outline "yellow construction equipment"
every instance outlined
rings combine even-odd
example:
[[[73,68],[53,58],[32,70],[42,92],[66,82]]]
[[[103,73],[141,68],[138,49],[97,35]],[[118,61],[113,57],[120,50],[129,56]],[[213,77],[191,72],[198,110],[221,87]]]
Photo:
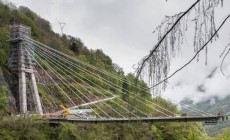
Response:
[[[63,106],[65,105],[61,105],[59,106],[63,109],[62,113],[62,117],[65,118],[66,118],[67,115],[70,115],[70,110],[67,108]]]

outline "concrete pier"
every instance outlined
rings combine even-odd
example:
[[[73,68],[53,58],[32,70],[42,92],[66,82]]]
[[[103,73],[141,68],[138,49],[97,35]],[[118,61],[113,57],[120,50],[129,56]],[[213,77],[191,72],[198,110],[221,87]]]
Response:
[[[27,51],[26,46],[27,48],[26,43],[24,39],[24,36],[30,37],[31,32],[30,28],[20,24],[10,25],[10,38],[9,42],[10,44],[10,53],[8,61],[8,66],[11,70],[11,71],[17,75],[18,79],[18,94],[19,112],[22,114],[27,114],[29,110],[29,112],[35,112],[40,115],[43,115],[43,112],[40,99],[36,81],[35,74],[34,64],[32,60],[33,60],[31,52]]]

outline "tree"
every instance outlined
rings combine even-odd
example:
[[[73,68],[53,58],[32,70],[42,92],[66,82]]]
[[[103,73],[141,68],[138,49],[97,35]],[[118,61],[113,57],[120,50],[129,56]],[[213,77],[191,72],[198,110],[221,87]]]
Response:
[[[79,46],[76,46],[78,45],[74,42],[73,41],[70,45],[70,49],[77,54],[81,53],[80,52],[80,50]]]
[[[215,12],[217,8],[221,5],[223,6],[223,0],[196,0],[196,2],[191,5],[186,11],[176,14],[172,16],[166,16],[162,23],[158,26],[154,32],[158,36],[158,41],[148,55],[144,57],[139,61],[136,73],[136,77],[144,79],[149,82],[150,85],[155,93],[160,93],[161,90],[166,88],[167,80],[189,64],[195,59],[199,60],[199,53],[204,49],[206,53],[206,65],[207,63],[207,57],[208,49],[207,45],[218,38],[218,31],[222,28],[225,23],[230,17],[230,15],[227,16],[219,27],[217,28],[215,24]],[[179,52],[184,41],[184,37],[187,32],[193,33],[193,37],[194,57],[187,63],[179,69],[169,76],[168,74],[170,69],[170,58],[175,57]]]
[[[127,82],[128,82],[126,78],[124,78],[124,80],[122,84],[122,92],[126,94],[122,94],[122,98],[125,100],[128,96],[129,92],[128,94],[129,90],[129,86]]]
[[[5,64],[7,59],[7,55],[5,51],[2,49],[0,49],[0,66],[4,66],[4,64]]]
[[[1,117],[5,115],[7,112],[7,108],[8,102],[7,98],[8,100],[7,95],[7,89],[5,85],[0,84],[0,115]]]
[[[71,37],[70,42],[69,48],[75,53],[79,55],[82,50],[84,46],[84,45],[81,40],[77,38]]]

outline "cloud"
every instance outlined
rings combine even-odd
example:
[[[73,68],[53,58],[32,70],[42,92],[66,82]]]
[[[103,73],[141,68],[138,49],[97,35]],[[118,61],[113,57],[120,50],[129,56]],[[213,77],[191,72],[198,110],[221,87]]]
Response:
[[[184,79],[180,81],[185,84],[180,84],[179,86],[172,84],[169,85],[164,94],[164,96],[168,97],[170,99],[174,100],[174,102],[178,103],[182,100],[187,98],[188,99],[192,100],[194,104],[195,103],[200,102],[200,101],[209,99],[210,97],[214,97],[216,96],[220,98],[224,98],[229,95],[230,95],[230,65],[229,65],[223,70],[226,72],[224,77],[219,69],[215,71],[215,75],[213,72],[215,70],[209,70],[210,72],[206,72],[209,76],[204,76],[199,78],[195,77],[196,78]],[[211,71],[212,75],[210,78],[210,73]]]
[[[181,11],[183,11],[190,6],[193,1],[175,0],[171,0],[167,2],[160,0],[156,1],[152,0],[139,1],[141,0],[99,0],[95,1],[91,0],[41,0],[37,1],[33,0],[10,0],[13,2],[18,4],[16,6],[23,5],[28,7],[46,19],[50,21],[52,26],[55,31],[60,33],[59,21],[67,23],[64,29],[64,33],[79,37],[81,38],[86,46],[93,49],[100,48],[113,59],[113,61],[122,67],[126,73],[133,71],[132,66],[138,62],[143,56],[147,55],[152,47],[156,43],[152,32],[165,16],[166,15],[172,15]],[[219,72],[219,67],[221,59],[218,58],[226,44],[229,43],[229,33],[230,27],[228,22],[221,31],[220,36],[221,39],[208,47],[208,65],[204,66],[204,57],[201,57],[199,63],[194,62],[172,78],[169,81],[168,87],[163,95],[178,102],[185,98],[189,98],[196,102],[213,95],[217,95],[223,97],[229,94],[230,88],[229,71],[229,56],[226,60],[224,68],[227,77],[225,77]],[[190,59],[193,54],[192,45],[191,46],[192,37],[186,36],[186,41],[183,51],[184,56],[179,56],[174,60],[172,62],[171,72],[179,68],[179,67]],[[230,6],[230,1],[225,1],[224,8],[219,8],[216,12],[216,24],[218,27],[226,13],[230,13],[229,4]],[[205,55],[202,51],[201,56]]]
[[[113,61],[122,67],[126,73],[133,71],[135,70],[131,67],[135,64],[144,56],[148,54],[154,43],[152,32],[165,16],[166,15],[171,15],[185,9],[192,2],[183,2],[183,0],[179,0],[176,2],[155,1],[149,0],[142,1],[138,0],[124,0],[120,1],[116,0],[99,0],[95,1],[89,0],[41,0],[37,1],[33,0],[10,0],[18,5],[25,5],[46,19],[50,21],[52,26],[55,31],[60,33],[59,21],[65,22],[64,33],[79,37],[83,40],[86,46],[93,49],[100,48],[113,59]]]
[[[202,84],[198,86],[197,89],[198,92],[203,92],[204,94],[206,90],[203,84]]]

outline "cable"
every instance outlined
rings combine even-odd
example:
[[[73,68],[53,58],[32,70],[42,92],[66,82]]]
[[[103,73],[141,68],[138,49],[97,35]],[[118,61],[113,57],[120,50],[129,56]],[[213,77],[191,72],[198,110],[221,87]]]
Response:
[[[62,74],[58,74],[58,75],[63,78],[61,79],[65,79],[66,82],[71,85],[72,85],[73,89],[74,88],[80,93],[88,100],[91,102],[93,101],[91,100],[86,96],[79,90],[74,87],[73,84],[70,84],[70,82],[66,80],[63,76],[60,75]],[[123,117],[124,119],[125,117],[117,111],[115,110],[107,104],[105,102],[104,104],[110,108],[119,115]],[[52,71],[56,71],[56,73],[59,73],[57,71],[47,65],[46,63],[47,67],[50,67],[48,68]],[[70,88],[68,88],[72,90],[70,91],[73,91],[77,96],[76,92],[75,92]],[[105,113],[108,117],[112,117],[106,113]],[[103,110],[101,108],[97,106],[101,111]],[[54,67],[56,68],[60,70],[60,69],[55,66]],[[67,75],[70,79],[72,77],[70,77]],[[93,95],[91,92],[90,93]],[[78,97],[80,98],[79,95]],[[96,97],[99,99],[97,96]]]
[[[163,112],[158,110],[154,108],[152,108],[153,107],[147,104],[144,104],[151,108],[158,111],[159,112],[162,114],[166,115],[167,117],[168,115],[164,113]],[[65,61],[70,62],[68,63],[75,67],[80,67],[77,65],[76,65],[73,63],[67,60]],[[92,73],[87,70],[86,70],[82,72],[88,71],[87,72],[92,74],[90,75],[96,75]],[[115,88],[107,83],[104,84],[110,85],[108,86]],[[34,44],[35,46],[34,42],[29,41],[29,42]],[[172,112],[165,109],[163,110],[170,112]],[[149,102],[153,104],[154,104],[153,102],[149,101],[147,102]],[[155,105],[163,109],[163,108],[155,104]],[[127,94],[125,93],[120,90],[122,93]],[[47,52],[48,52],[48,50],[44,50]],[[43,49],[45,48],[41,48],[39,49]],[[105,79],[108,83],[109,81],[108,82],[105,78],[104,81]],[[141,102],[139,99],[137,100]],[[41,46],[36,45],[39,47]],[[113,85],[116,86],[117,88],[117,85]],[[176,113],[171,113],[174,114]],[[62,59],[64,59],[63,57]],[[77,68],[79,69],[81,68]]]
[[[37,63],[39,62],[35,59],[34,60],[39,66],[47,75],[53,82],[63,93],[70,102],[74,105],[76,104],[70,99],[72,98],[69,98],[69,97],[58,85],[53,79],[44,69],[40,64],[41,63]],[[26,49],[28,50],[27,47]]]
[[[71,62],[67,60],[66,61],[72,64],[69,64],[75,67],[78,67],[78,69],[85,73],[86,73],[86,70],[87,72],[88,73],[92,75],[93,75],[93,77],[98,79],[98,75],[96,75],[93,73],[77,65],[72,62]],[[109,86],[113,88],[114,88],[114,86],[118,88],[119,88],[118,85],[116,85],[105,79],[101,77],[99,77],[106,81],[107,82],[102,82]],[[142,98],[143,100],[148,101],[148,102],[153,104],[158,107],[166,111],[172,113],[170,114],[176,115],[176,114],[158,105],[152,102],[147,100],[147,99]],[[145,104],[149,107],[155,110],[157,109],[153,108],[147,104],[145,103],[143,104]],[[119,89],[118,90],[124,94],[128,94],[124,92]],[[107,83],[110,83],[114,85],[110,85]],[[49,50],[45,50],[46,52]],[[139,101],[141,102],[140,99]],[[54,56],[56,56],[55,54]],[[127,89],[126,91],[128,91]],[[132,98],[134,98],[133,96]]]
[[[208,116],[206,115],[210,116],[214,116],[213,115],[203,111],[190,106],[186,106],[185,104],[181,103],[178,104],[182,106],[180,107],[187,108],[189,110],[190,110],[197,113],[198,114],[202,115],[203,116]],[[168,100],[173,102],[174,104],[178,105],[175,100],[170,99],[164,96],[163,97]],[[190,108],[192,109],[189,109]]]
[[[72,72],[68,72],[73,76],[75,77],[82,82],[86,84],[87,84],[87,86],[91,87],[97,91],[101,94],[102,94],[106,97],[108,98],[109,97],[104,94],[100,92],[95,88],[90,85],[86,82],[77,76],[73,74],[77,74],[78,75],[92,84],[93,83],[93,84],[101,89],[102,89],[108,93],[113,96],[113,94],[104,89],[100,86],[89,80],[88,78],[82,76],[81,74],[77,73],[73,70],[68,67],[62,63],[59,62],[57,60],[52,58],[51,56],[50,59],[52,59],[53,59],[53,62],[52,60],[51,61],[60,66],[60,67],[62,67],[63,70],[70,69],[69,70],[73,72],[71,73]],[[126,103],[135,109],[138,110],[138,109],[132,106],[126,102],[122,100],[119,98],[118,99]],[[121,107],[126,110],[125,108],[115,102],[115,103]],[[62,65],[66,67],[66,69],[65,68],[59,65]],[[148,115],[146,114],[139,110],[141,112],[145,115]],[[57,62],[54,62],[55,61],[57,61]],[[48,54],[47,56],[49,56]]]
[[[98,68],[85,62],[70,56],[59,51],[49,47],[50,46],[48,46],[37,41],[30,38],[26,37],[26,41],[30,41],[29,40],[38,44],[51,50],[52,50],[60,55],[62,55],[81,64],[88,67],[98,71],[102,73],[103,74],[107,75],[115,79],[125,83],[129,84],[129,85],[139,89],[143,91],[147,91],[150,89],[148,88],[143,88],[130,82],[123,80],[123,78],[120,78],[120,77],[106,71]]]
[[[92,88],[105,97],[107,98],[109,97],[99,91],[95,88],[90,85],[83,80],[81,80],[78,76],[77,78],[86,84],[88,84],[86,85]],[[128,110],[126,109],[122,106],[118,104],[114,101],[112,99],[112,101],[120,107],[128,112],[129,112],[135,116],[138,117],[140,117],[134,114]],[[62,68],[62,70],[59,69],[60,68],[57,68],[61,71],[63,70],[63,71],[67,70],[52,60],[51,61],[53,62],[58,65],[58,66]],[[44,55],[41,55],[45,58],[46,58],[46,60],[50,62],[48,58],[49,57],[45,57]],[[75,77],[77,76],[74,75],[72,75],[74,74],[68,71],[68,73]],[[76,82],[73,78],[67,75],[70,79],[72,79]],[[92,92],[91,92],[85,88],[86,90],[92,94]],[[93,94],[97,99],[101,99],[99,98]],[[84,87],[80,85],[80,86],[84,88]]]
[[[60,77],[57,76],[57,74],[55,74],[54,70],[55,72],[55,70],[49,66],[38,56],[43,63],[44,65],[45,63],[46,67],[48,67],[56,77],[60,80],[61,80],[61,82],[68,87],[71,91],[75,93],[75,95],[77,95],[80,100],[81,100],[85,103],[86,103],[81,97],[76,94],[76,92],[72,90],[62,79],[64,79],[65,81],[69,83],[68,81],[59,74],[58,74]],[[102,111],[106,116],[110,117],[112,116],[110,116],[99,107],[96,105],[95,105],[98,109]],[[79,90],[75,88],[76,90],[84,96],[84,94],[79,91]],[[94,112],[96,114],[100,117],[100,115],[95,112],[97,111],[95,111],[90,107]],[[88,100],[90,101],[90,99],[85,96],[87,99]],[[27,48],[29,48],[31,52],[33,52],[29,47]],[[60,76],[61,77],[63,78],[61,79]],[[74,106],[76,106],[75,103]],[[35,61],[38,63],[36,60]]]
[[[42,84],[44,87],[48,94],[49,94],[54,98],[52,98],[48,96],[52,101],[56,109],[58,109],[58,105],[55,103],[57,100],[55,96],[54,95],[47,86],[46,83],[45,85],[43,81],[43,84]],[[37,73],[38,78],[44,81],[44,79],[43,78],[36,69],[34,69],[38,72]],[[55,102],[55,100],[56,100],[56,101]]]

